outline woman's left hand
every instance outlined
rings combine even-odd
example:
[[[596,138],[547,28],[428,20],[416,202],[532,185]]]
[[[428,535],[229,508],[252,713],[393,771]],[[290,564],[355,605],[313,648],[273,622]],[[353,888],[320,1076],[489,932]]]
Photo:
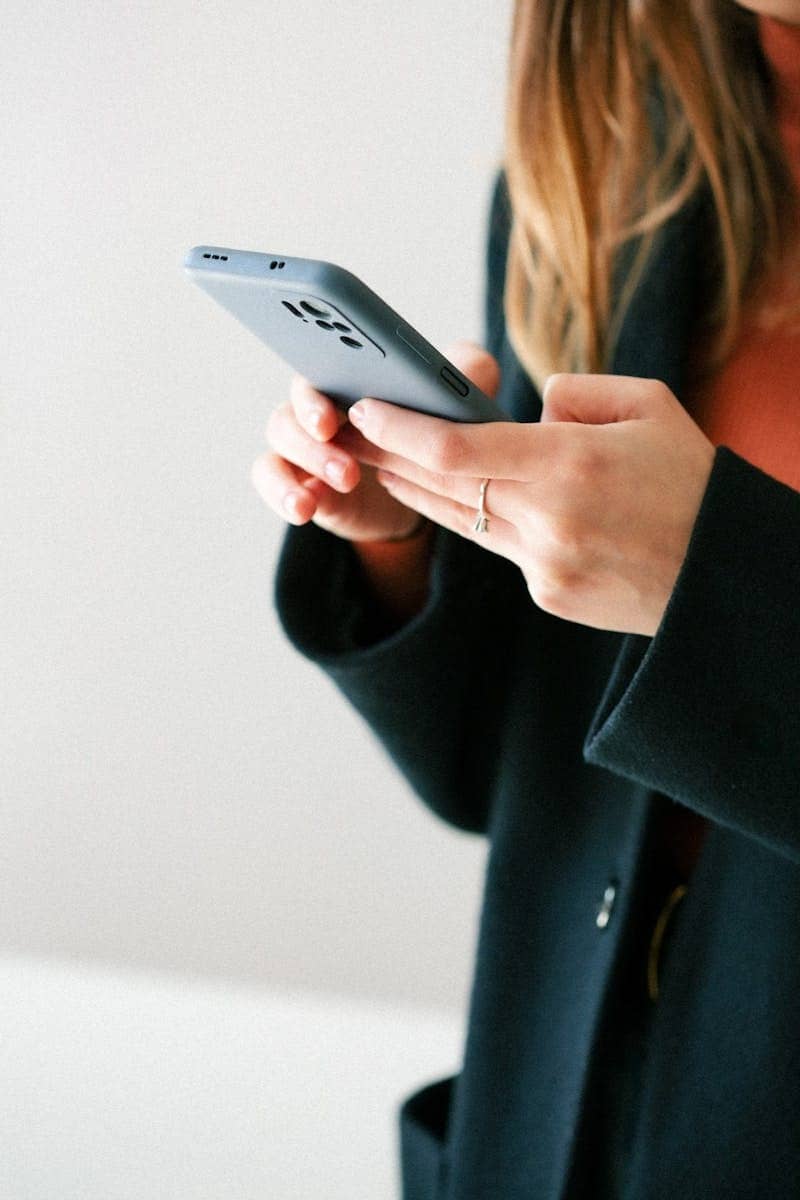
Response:
[[[518,564],[534,601],[548,613],[599,629],[653,635],[657,631],[683,561],[714,460],[715,448],[665,385],[656,380],[614,375],[555,374],[544,384],[542,423],[461,424],[423,415],[371,398],[363,399],[349,411],[357,432],[344,426],[339,436],[360,460],[380,468],[379,478],[392,496],[435,522]],[[490,479],[484,498],[489,530],[474,531],[482,479]]]

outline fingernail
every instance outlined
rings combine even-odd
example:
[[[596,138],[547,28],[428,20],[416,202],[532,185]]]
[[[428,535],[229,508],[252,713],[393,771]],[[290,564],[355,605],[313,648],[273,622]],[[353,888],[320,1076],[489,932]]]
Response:
[[[285,512],[291,517],[299,517],[300,504],[302,497],[300,492],[294,490],[289,492],[283,497],[282,505]]]
[[[317,408],[310,409],[309,418],[309,422],[312,432],[320,435],[323,417],[323,413],[321,409]]]
[[[358,402],[349,408],[348,413],[349,420],[359,428],[365,423],[367,414],[362,402]]]
[[[552,373],[546,379],[542,391],[542,399],[546,400],[549,392],[555,382],[560,376],[561,373]]]
[[[331,459],[325,465],[324,471],[327,478],[335,485],[343,485],[347,466],[339,460]]]

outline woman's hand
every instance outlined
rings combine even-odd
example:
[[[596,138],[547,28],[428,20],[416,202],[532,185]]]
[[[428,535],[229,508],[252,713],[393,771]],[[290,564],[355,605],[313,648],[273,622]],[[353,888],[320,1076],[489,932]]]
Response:
[[[359,430],[342,431],[342,442],[359,460],[380,469],[377,478],[396,501],[519,565],[535,603],[552,614],[600,629],[654,635],[679,573],[713,463],[715,448],[665,385],[655,380],[610,375],[558,374],[546,380],[542,423],[462,425],[409,412],[373,399],[364,399],[350,410],[350,420]],[[485,499],[490,528],[484,533],[474,531],[481,479],[490,479]]]
[[[310,521],[343,538],[359,542],[378,541],[402,538],[419,526],[419,515],[377,482],[374,468],[360,464],[356,455],[341,440],[342,426],[347,427],[347,416],[298,373],[291,378],[290,399],[271,414],[265,435],[271,451],[254,460],[250,480],[270,507],[291,524],[302,525]],[[499,369],[490,354],[470,342],[455,343],[447,356],[486,393],[494,396],[499,382]]]

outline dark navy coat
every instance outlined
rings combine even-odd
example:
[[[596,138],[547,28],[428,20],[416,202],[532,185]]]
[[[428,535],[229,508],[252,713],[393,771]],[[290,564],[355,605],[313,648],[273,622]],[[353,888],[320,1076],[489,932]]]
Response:
[[[595,1168],[606,1112],[598,1079],[610,1042],[628,943],[642,911],[653,866],[655,817],[665,804],[680,803],[713,822],[675,923],[648,1034],[647,1057],[635,1104],[638,1119],[625,1200],[784,1200],[800,1197],[800,497],[726,447],[719,447],[680,575],[654,637],[597,631],[547,614],[535,605],[516,566],[449,531],[438,531],[429,601],[423,612],[393,636],[383,636],[351,546],[312,526],[289,529],[279,564],[275,594],[282,625],[297,648],[321,666],[366,720],[426,804],[445,821],[488,837],[490,846],[463,1067],[456,1079],[438,1081],[405,1102],[400,1117],[405,1200],[578,1200],[602,1195]],[[698,202],[670,222],[627,316],[610,371],[666,381],[679,398],[707,260],[706,207]],[[508,345],[501,306],[510,212],[502,173],[494,187],[487,244],[486,343],[504,370],[499,402],[519,421],[538,420],[542,402]],[[597,924],[605,895],[609,921]]]

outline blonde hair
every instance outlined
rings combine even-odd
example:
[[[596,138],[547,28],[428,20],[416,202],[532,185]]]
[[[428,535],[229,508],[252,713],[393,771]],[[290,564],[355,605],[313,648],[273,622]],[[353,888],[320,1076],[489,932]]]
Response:
[[[706,371],[723,361],[737,333],[743,300],[759,275],[775,267],[786,244],[795,194],[775,126],[771,78],[761,50],[756,17],[730,0],[515,0],[510,44],[504,165],[512,211],[504,300],[507,331],[517,356],[538,386],[553,370],[607,371],[626,309],[662,226],[705,186],[714,204],[716,241],[710,248]],[[613,295],[614,266],[624,246],[635,251],[621,295]]]

